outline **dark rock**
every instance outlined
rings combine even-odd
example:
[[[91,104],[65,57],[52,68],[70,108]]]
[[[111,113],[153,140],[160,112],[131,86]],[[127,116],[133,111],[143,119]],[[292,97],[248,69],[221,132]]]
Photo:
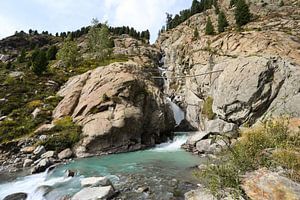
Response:
[[[2,200],[26,200],[28,195],[25,193],[16,193],[14,194],[12,194],[7,196]]]

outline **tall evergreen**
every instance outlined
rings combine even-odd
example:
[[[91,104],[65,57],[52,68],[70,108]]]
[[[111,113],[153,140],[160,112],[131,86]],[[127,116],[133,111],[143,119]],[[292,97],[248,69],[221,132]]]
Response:
[[[193,0],[192,2],[191,11],[192,16],[193,15],[197,13],[198,13],[199,6],[199,2],[197,0]]]
[[[249,10],[249,8],[245,1],[246,0],[237,0],[236,4],[235,2],[236,7],[235,12],[235,16],[236,24],[240,27],[250,22],[251,18],[251,14]]]
[[[25,49],[22,49],[20,54],[17,60],[20,64],[21,63],[25,62],[26,54],[26,53]]]
[[[211,19],[212,18],[208,17],[205,30],[205,34],[208,35],[214,35],[215,31],[214,30],[213,23],[212,25]]]
[[[218,16],[218,31],[219,33],[224,32],[226,27],[229,25],[227,20],[226,17],[226,16],[223,11],[221,11]]]
[[[46,53],[44,51],[37,49],[32,53],[31,63],[32,65],[32,70],[36,75],[40,75],[47,70],[48,61],[46,55]]]
[[[197,40],[199,36],[199,32],[197,28],[197,26],[194,31],[194,34],[193,39],[196,40]]]

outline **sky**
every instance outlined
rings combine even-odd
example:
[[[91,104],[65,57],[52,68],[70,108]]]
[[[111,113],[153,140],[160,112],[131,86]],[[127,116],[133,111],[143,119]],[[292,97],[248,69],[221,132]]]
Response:
[[[151,33],[151,42],[154,42],[161,27],[165,24],[166,12],[173,14],[175,14],[182,10],[190,7],[192,0],[0,0],[0,38],[3,38],[12,35],[17,31],[24,30],[26,33],[30,29],[41,31],[48,31],[51,33],[66,31],[73,31],[85,26],[90,25],[92,18],[98,18],[100,22],[108,21],[109,25],[114,26],[130,26],[139,31],[149,29]]]

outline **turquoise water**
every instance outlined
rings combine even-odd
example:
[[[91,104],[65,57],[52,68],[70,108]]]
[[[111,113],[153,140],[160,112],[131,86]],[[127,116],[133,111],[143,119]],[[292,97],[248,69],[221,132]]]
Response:
[[[193,183],[194,180],[191,174],[191,167],[197,165],[201,162],[200,158],[195,156],[180,149],[180,147],[186,140],[186,136],[182,135],[175,137],[174,141],[160,145],[155,148],[149,150],[127,153],[81,159],[70,162],[69,164],[61,165],[49,173],[43,173],[19,178],[14,181],[0,185],[0,199],[4,198],[6,195],[18,192],[24,192],[29,193],[29,199],[39,200],[42,199],[56,199],[67,194],[72,195],[80,190],[80,180],[85,177],[102,176],[107,176],[113,183],[116,189],[120,190],[120,199],[142,199],[151,198],[145,194],[141,194],[134,192],[141,186],[145,186],[149,187],[151,192],[150,196],[153,195],[155,199],[168,199],[172,194],[175,189],[185,188],[188,182]],[[73,178],[69,178],[65,177],[66,170],[75,170],[77,175]],[[45,186],[50,186],[52,190],[46,195]],[[41,188],[38,186],[44,186]]]

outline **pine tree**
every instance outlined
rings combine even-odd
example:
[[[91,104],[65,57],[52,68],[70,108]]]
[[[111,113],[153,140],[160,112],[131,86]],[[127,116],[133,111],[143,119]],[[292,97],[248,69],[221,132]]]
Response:
[[[248,6],[244,0],[237,0],[236,4],[235,2],[236,7],[235,12],[235,18],[237,26],[240,27],[250,22],[251,18],[251,14]]]
[[[223,11],[221,11],[218,16],[218,31],[219,33],[224,32],[226,27],[229,25],[227,20],[226,17],[226,16]]]
[[[219,9],[218,0],[213,0],[213,4],[215,8],[215,13],[218,14],[219,14],[220,10]]]
[[[197,26],[194,31],[194,34],[193,39],[196,40],[197,40],[199,36],[199,32],[197,28]]]
[[[32,65],[32,70],[36,75],[40,75],[47,70],[48,61],[46,55],[46,53],[44,51],[37,49],[32,53],[31,63]]]
[[[199,12],[198,10],[199,8],[199,2],[197,0],[193,0],[191,8],[191,14],[193,15]]]
[[[208,17],[205,30],[205,34],[208,35],[214,35],[215,32],[214,29],[213,25],[211,21],[210,17]]]
[[[54,45],[50,47],[47,51],[47,59],[50,60],[55,60],[56,59],[56,55],[58,51],[57,47]]]
[[[100,29],[97,25],[98,24],[97,21],[93,21],[93,25],[89,31],[88,34],[88,47],[90,52],[95,54],[96,58],[102,60],[110,56],[112,50],[111,49],[113,46],[113,41],[110,40],[110,34],[109,29],[107,23],[102,24]],[[134,30],[133,28],[129,30],[129,34],[134,37],[135,35]]]
[[[76,42],[73,41],[69,38],[67,38],[64,43],[62,47],[58,52],[57,55],[58,59],[62,60],[63,63],[68,67],[76,67],[80,59],[80,55],[78,51],[78,48]]]
[[[21,63],[25,62],[26,54],[26,53],[25,49],[22,49],[20,55],[17,60],[18,60],[19,63]]]

